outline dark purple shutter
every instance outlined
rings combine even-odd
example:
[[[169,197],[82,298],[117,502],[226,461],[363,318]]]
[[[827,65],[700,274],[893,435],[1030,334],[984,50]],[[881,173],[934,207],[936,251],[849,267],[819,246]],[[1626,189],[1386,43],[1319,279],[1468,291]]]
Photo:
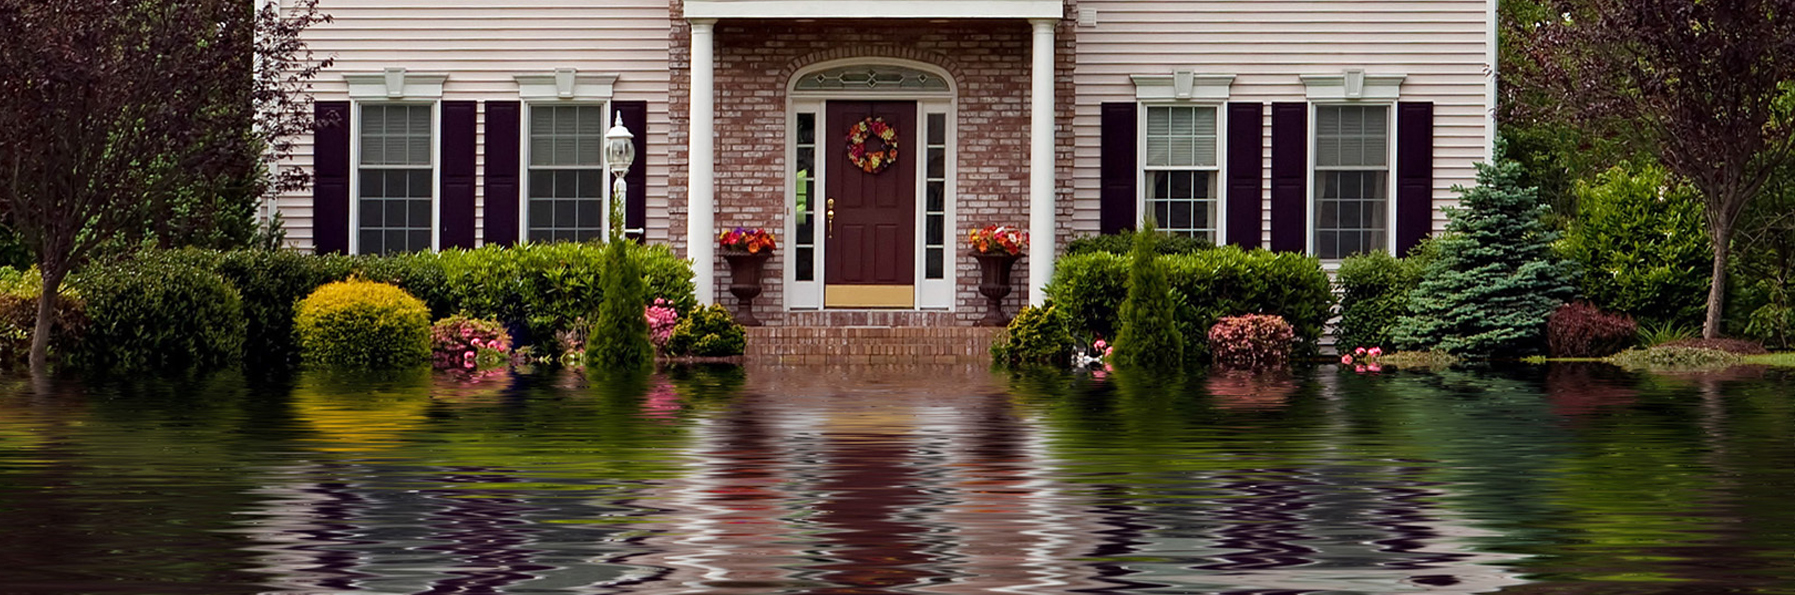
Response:
[[[442,105],[441,152],[440,248],[473,248],[475,243],[476,145],[476,132],[478,103],[474,101],[444,101]]]
[[[313,222],[315,251],[320,254],[347,252],[349,231],[350,175],[350,126],[353,112],[349,101],[316,101],[314,105],[316,124],[314,139]]]
[[[1433,102],[1403,102],[1398,104],[1397,125],[1397,144],[1396,241],[1397,255],[1402,255],[1431,233],[1433,214],[1432,194],[1433,178]]]
[[[1226,219],[1228,232],[1226,242],[1250,249],[1260,246],[1263,216],[1262,191],[1263,169],[1263,103],[1228,103],[1227,108],[1227,140]]]
[[[1274,103],[1272,107],[1271,218],[1271,250],[1301,252],[1306,250],[1308,142],[1307,118],[1308,103]]]
[[[485,105],[485,133],[484,142],[485,176],[484,225],[483,236],[485,244],[511,245],[517,243],[519,230],[520,154],[520,125],[521,103],[517,101],[487,101]]]
[[[636,158],[631,168],[623,177],[627,185],[624,209],[624,227],[629,230],[645,230],[640,233],[632,232],[630,236],[640,241],[645,240],[647,201],[647,101],[613,101],[614,112],[621,116],[622,124],[634,135],[632,140],[635,150]]]
[[[1137,152],[1137,105],[1131,101],[1101,104],[1100,140],[1100,233],[1109,234],[1134,228],[1136,223],[1138,165]]]

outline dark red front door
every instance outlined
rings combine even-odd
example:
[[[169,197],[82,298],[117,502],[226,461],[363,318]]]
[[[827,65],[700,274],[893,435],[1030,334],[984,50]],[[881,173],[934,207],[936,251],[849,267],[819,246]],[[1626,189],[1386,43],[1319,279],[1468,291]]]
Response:
[[[922,154],[915,142],[916,103],[900,101],[830,101],[826,108],[825,128],[819,140],[819,156],[825,163],[825,208],[834,210],[833,220],[826,221],[825,264],[826,301],[835,306],[907,306],[912,304],[914,287],[915,186],[917,155]],[[849,160],[847,140],[853,126],[869,118],[878,118],[895,130],[899,152],[896,161],[877,173],[868,173]],[[866,141],[868,151],[880,150],[884,145],[875,137]]]

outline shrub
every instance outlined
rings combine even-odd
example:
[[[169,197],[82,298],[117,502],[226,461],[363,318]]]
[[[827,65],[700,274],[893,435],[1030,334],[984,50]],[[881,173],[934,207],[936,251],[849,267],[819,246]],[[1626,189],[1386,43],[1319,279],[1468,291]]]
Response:
[[[1674,324],[1669,322],[1654,324],[1649,322],[1639,325],[1637,333],[1638,342],[1644,346],[1651,347],[1699,337],[1700,333],[1698,327]]]
[[[1126,297],[1120,310],[1120,324],[1116,334],[1114,359],[1117,365],[1153,369],[1173,369],[1184,362],[1184,340],[1176,328],[1175,307],[1166,269],[1154,249],[1158,236],[1150,219],[1135,236],[1133,248],[1129,256],[1130,263]]]
[[[1403,261],[1383,252],[1376,252],[1351,256],[1343,260],[1336,274],[1336,282],[1340,289],[1341,317],[1337,331],[1338,345],[1392,345],[1390,333],[1397,319],[1409,314],[1408,299],[1418,280],[1414,270]]]
[[[432,325],[430,335],[433,366],[440,369],[484,369],[497,367],[509,363],[511,339],[501,323],[493,320],[470,318],[463,315],[455,315],[438,321]]]
[[[645,308],[644,314],[649,326],[651,343],[657,348],[664,348],[671,337],[672,333],[680,318],[676,309],[665,298],[655,298],[654,303]]]
[[[329,266],[340,262],[342,257],[320,257],[289,251],[253,250],[223,252],[214,269],[240,292],[246,325],[245,361],[257,363],[293,363],[299,358],[299,348],[294,338],[293,323],[296,304],[326,280],[340,276]]]
[[[1576,302],[1563,305],[1548,320],[1548,341],[1550,354],[1555,357],[1606,357],[1633,345],[1637,338],[1637,325],[1631,317],[1619,314],[1604,313],[1592,305],[1584,302]]]
[[[669,354],[677,356],[720,357],[744,354],[746,344],[745,331],[734,319],[727,309],[720,305],[693,307],[676,325],[669,339],[666,349]]]
[[[1607,361],[1624,367],[1669,370],[1725,368],[1739,363],[1740,359],[1738,355],[1721,350],[1687,347],[1658,346],[1649,348],[1628,350],[1609,357]]]
[[[1124,230],[1117,233],[1078,237],[1069,241],[1066,248],[1068,256],[1101,253],[1119,255],[1128,255],[1134,243],[1134,230]],[[1154,246],[1156,252],[1163,255],[1178,254],[1192,254],[1211,249],[1215,246],[1206,240],[1179,235],[1162,234]]]
[[[1699,338],[1688,338],[1669,342],[1660,345],[1664,347],[1682,347],[1718,350],[1739,355],[1760,355],[1770,353],[1762,344],[1752,341],[1736,339],[1718,338],[1713,339]]]
[[[305,361],[330,367],[376,369],[400,367],[424,363],[431,353],[429,308],[420,300],[394,285],[356,279],[322,285],[298,304],[295,331]]]
[[[1050,301],[1040,307],[1024,306],[1008,325],[1003,336],[991,346],[991,353],[995,361],[1008,364],[1036,364],[1067,365],[1074,346],[1073,339],[1063,315],[1055,304]]]
[[[243,354],[246,326],[239,292],[219,275],[196,264],[189,254],[167,253],[140,260],[129,260],[89,267],[71,280],[86,302],[86,311],[90,320],[85,338],[74,354],[79,363],[90,367],[132,370],[162,367],[214,366],[234,361]]]
[[[0,268],[0,363],[12,364],[27,361],[35,328],[42,285],[41,276],[35,267],[22,271],[8,267]],[[61,352],[79,344],[88,322],[85,310],[85,303],[76,290],[65,285],[53,313],[51,348],[54,352]]]
[[[635,369],[651,364],[654,356],[648,333],[648,323],[643,314],[644,288],[638,260],[630,255],[629,242],[615,241],[607,245],[604,255],[603,299],[599,304],[594,324],[587,334],[586,365],[600,369]]]
[[[1222,317],[1207,333],[1208,344],[1216,364],[1227,368],[1256,369],[1286,365],[1289,361],[1295,339],[1295,332],[1289,323],[1279,316],[1250,314],[1248,315]]]
[[[1548,247],[1554,236],[1540,221],[1544,211],[1533,188],[1519,186],[1520,167],[1510,160],[1495,165],[1479,164],[1477,188],[1458,188],[1465,209],[1449,211],[1448,235],[1435,242],[1440,255],[1427,268],[1408,302],[1412,314],[1402,317],[1391,331],[1394,344],[1404,349],[1439,350],[1460,354],[1517,356],[1536,353],[1544,347],[1546,318],[1572,294],[1566,267],[1554,259]]]
[[[1046,289],[1048,300],[1056,304],[1056,309],[1075,332],[1089,333],[1104,337],[1115,337],[1120,307],[1127,293],[1128,259],[1105,251],[1061,257],[1056,263],[1054,274]]]
[[[574,326],[576,319],[590,318],[603,300],[606,268],[603,244],[557,242],[521,244],[513,247],[488,246],[473,250],[451,250],[442,252],[440,257],[450,291],[459,309],[474,315],[514,323],[523,333],[519,340],[541,343]],[[697,304],[690,263],[673,254],[665,245],[645,246],[631,242],[621,242],[642,276],[644,307],[657,297],[666,300],[682,311]]]
[[[1575,189],[1579,214],[1559,244],[1562,253],[1582,270],[1579,288],[1585,297],[1601,310],[1627,312],[1640,321],[1656,324],[1699,325],[1704,321],[1713,257],[1700,197],[1691,186],[1675,182],[1662,166],[1628,166],[1612,168],[1598,175],[1593,182],[1579,182]]]

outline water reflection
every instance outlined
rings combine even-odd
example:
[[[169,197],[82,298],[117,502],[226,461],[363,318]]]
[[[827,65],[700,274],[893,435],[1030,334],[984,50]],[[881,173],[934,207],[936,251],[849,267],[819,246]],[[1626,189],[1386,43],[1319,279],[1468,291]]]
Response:
[[[1704,375],[1650,375],[1592,366],[1366,374],[1325,366],[1275,376],[994,373],[981,367],[696,368],[640,376],[602,377],[547,371],[479,378],[412,373],[263,380],[231,374],[186,379],[74,380],[48,387],[0,386],[0,593],[862,593],[1599,593],[1788,592],[1795,581],[1795,510],[1784,504],[1792,483],[1795,380],[1784,370],[1759,368]]]

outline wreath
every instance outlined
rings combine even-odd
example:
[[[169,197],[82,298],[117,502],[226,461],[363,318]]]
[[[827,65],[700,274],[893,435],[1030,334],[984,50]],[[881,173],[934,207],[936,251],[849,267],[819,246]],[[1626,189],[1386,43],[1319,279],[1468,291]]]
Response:
[[[881,118],[868,117],[850,127],[847,139],[848,159],[863,171],[869,174],[877,174],[883,171],[897,160],[898,150],[897,131]],[[874,136],[882,141],[884,148],[878,151],[867,151],[866,142]]]

